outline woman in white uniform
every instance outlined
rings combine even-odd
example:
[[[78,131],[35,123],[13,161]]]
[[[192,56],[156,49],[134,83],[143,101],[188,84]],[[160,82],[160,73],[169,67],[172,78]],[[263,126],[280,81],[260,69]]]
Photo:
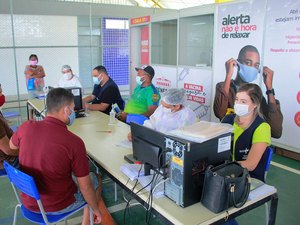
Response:
[[[59,81],[58,86],[59,87],[63,88],[72,87],[78,87],[82,88],[82,86],[78,77],[74,75],[70,66],[68,65],[63,65],[62,68],[61,73],[62,71],[62,76]]]

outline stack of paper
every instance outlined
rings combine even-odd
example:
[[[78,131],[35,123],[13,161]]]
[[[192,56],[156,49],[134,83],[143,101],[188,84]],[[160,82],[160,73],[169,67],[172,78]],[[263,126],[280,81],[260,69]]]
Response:
[[[192,141],[200,143],[224,134],[229,133],[233,131],[233,126],[229,124],[217,123],[213,122],[201,121],[191,125],[175,130],[169,132],[169,134]]]
[[[147,191],[151,191],[151,185],[153,189],[155,187],[153,194],[153,195],[155,198],[159,198],[164,196],[164,186],[163,182],[161,183],[157,182],[153,184],[149,184],[152,182],[153,178],[154,175],[150,175],[146,176],[142,176],[138,178],[139,183],[144,187],[147,187],[145,188]],[[156,175],[159,176],[156,180],[159,181],[163,180],[163,177],[160,175]]]
[[[144,176],[144,169],[143,165],[139,164],[125,164],[121,166],[120,169],[129,179],[133,181],[134,180],[141,176]]]
[[[132,149],[132,142],[131,142],[127,140],[122,140],[124,141],[121,141],[117,143],[116,144],[117,147],[120,147]]]

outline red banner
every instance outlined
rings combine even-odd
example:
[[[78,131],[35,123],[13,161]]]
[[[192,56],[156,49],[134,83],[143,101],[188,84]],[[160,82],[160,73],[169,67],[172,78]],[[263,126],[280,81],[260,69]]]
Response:
[[[146,23],[150,22],[150,16],[142,16],[144,17],[133,18],[130,20],[130,24],[133,25],[139,24]]]

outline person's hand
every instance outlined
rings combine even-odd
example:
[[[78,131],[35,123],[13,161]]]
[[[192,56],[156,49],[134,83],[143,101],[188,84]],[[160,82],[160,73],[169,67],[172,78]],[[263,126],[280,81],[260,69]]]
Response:
[[[127,113],[126,113],[123,111],[117,115],[117,118],[122,121],[125,122],[126,122]]]
[[[93,211],[93,223],[96,224],[100,224],[102,220],[102,218],[101,214],[99,210],[95,211]]]
[[[232,80],[231,79],[234,71],[234,67],[238,66],[237,65],[237,61],[234,59],[232,58],[228,60],[228,62],[227,60],[225,64],[226,72],[226,79]]]
[[[263,80],[267,90],[271,90],[273,88],[272,84],[273,80],[274,71],[273,71],[269,68],[265,66],[263,68]]]
[[[127,136],[128,140],[128,141],[132,142],[132,133],[130,131]]]
[[[86,110],[90,110],[89,109],[90,104],[88,103],[84,103],[84,106]]]
[[[2,87],[0,85],[0,96],[2,96]]]

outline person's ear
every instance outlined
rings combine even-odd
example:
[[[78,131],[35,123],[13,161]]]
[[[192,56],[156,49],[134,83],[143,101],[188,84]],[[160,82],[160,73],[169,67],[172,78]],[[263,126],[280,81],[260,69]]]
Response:
[[[175,105],[174,107],[174,111],[178,111],[181,107],[181,105],[177,104],[179,105]]]

